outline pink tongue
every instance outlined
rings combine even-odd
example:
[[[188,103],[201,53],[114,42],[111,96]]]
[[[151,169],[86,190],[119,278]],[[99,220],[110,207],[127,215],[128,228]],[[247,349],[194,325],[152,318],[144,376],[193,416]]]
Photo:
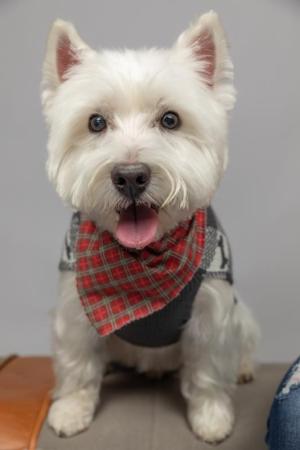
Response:
[[[126,247],[140,249],[151,243],[155,237],[158,225],[158,219],[156,211],[152,208],[142,205],[132,205],[125,210],[121,211],[118,226],[117,224],[116,236],[119,242]]]

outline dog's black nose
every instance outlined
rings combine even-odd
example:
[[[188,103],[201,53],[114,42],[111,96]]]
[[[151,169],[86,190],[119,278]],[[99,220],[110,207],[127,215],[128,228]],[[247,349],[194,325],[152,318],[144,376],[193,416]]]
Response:
[[[130,199],[136,198],[144,191],[149,183],[151,175],[150,168],[145,164],[140,163],[132,164],[127,164],[119,164],[114,167],[111,173],[111,178],[114,185],[118,191],[127,197],[132,198]]]

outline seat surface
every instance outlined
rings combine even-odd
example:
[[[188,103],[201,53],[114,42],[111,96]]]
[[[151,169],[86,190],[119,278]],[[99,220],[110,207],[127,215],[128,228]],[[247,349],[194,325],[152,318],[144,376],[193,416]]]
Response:
[[[114,373],[106,376],[102,390],[101,401],[94,421],[88,430],[72,438],[58,438],[45,422],[38,441],[38,448],[45,450],[161,450],[210,450],[214,447],[198,440],[192,433],[187,423],[185,403],[180,394],[176,377],[168,377],[158,381],[154,381],[129,373]],[[235,398],[237,420],[232,436],[217,446],[218,450],[265,450],[264,438],[266,430],[266,422],[269,409],[277,386],[287,367],[286,365],[261,365],[258,370],[256,380],[252,383],[246,385],[238,386]]]

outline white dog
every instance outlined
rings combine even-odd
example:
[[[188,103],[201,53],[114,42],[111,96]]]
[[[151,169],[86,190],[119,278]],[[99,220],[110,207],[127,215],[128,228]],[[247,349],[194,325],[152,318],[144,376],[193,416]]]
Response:
[[[189,422],[194,433],[207,442],[219,442],[232,432],[234,416],[231,394],[238,378],[249,381],[253,375],[252,353],[256,345],[258,328],[249,311],[235,296],[231,276],[230,253],[225,234],[209,206],[227,164],[228,113],[234,106],[233,68],[223,29],[215,12],[209,12],[198,19],[180,36],[172,48],[131,51],[94,51],[85,44],[70,23],[57,20],[51,28],[44,68],[42,92],[43,107],[49,128],[48,174],[61,198],[78,212],[73,217],[61,263],[60,299],[54,322],[54,356],[57,385],[48,418],[50,426],[60,435],[71,436],[90,426],[99,398],[99,391],[107,364],[113,361],[136,367],[139,372],[157,373],[180,369],[182,393],[187,402]]]

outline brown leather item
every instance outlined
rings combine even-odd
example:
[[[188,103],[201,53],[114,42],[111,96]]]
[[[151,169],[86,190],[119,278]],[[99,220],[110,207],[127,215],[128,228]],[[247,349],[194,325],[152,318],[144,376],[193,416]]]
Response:
[[[49,407],[50,401],[50,390],[52,389],[54,382],[51,359],[46,357],[21,357],[13,356],[0,361],[0,450],[35,450],[38,436]]]

